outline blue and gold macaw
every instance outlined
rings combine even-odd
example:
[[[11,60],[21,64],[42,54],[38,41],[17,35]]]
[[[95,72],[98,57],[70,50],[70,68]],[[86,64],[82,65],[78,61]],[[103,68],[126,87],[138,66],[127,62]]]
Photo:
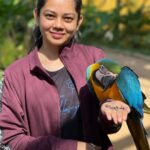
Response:
[[[121,66],[117,63],[111,59],[103,58],[94,64],[90,65],[87,69],[86,75],[87,81],[90,91],[95,94],[100,102],[101,102],[107,99],[119,100],[124,102],[129,105],[131,111],[128,116],[127,121],[127,125],[132,136],[136,146],[138,150],[150,150],[146,135],[146,130],[145,130],[142,122],[143,114],[143,110],[145,110],[145,112],[150,113],[150,109],[149,108],[144,102],[146,98],[142,91],[141,90],[140,82],[139,82],[137,74],[130,68],[126,66]]]

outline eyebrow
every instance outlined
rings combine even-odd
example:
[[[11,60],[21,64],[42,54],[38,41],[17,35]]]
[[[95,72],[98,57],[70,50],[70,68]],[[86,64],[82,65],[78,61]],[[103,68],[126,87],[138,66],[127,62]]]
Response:
[[[56,14],[56,12],[48,9],[43,12],[49,12],[55,14]],[[75,16],[76,15],[72,12],[68,12],[68,13],[63,14],[66,15],[71,15]]]

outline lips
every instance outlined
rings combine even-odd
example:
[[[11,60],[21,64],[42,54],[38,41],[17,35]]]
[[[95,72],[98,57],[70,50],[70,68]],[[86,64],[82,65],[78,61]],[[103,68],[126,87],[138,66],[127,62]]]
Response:
[[[51,32],[52,37],[55,39],[61,39],[64,35],[64,33],[56,32]]]

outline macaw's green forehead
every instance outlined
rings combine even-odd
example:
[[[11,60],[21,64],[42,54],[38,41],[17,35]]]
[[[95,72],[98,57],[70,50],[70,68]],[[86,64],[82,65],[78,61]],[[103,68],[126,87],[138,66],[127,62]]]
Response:
[[[100,60],[96,62],[99,63],[101,65],[105,66],[107,69],[113,73],[117,74],[120,73],[122,66],[121,66],[115,61],[111,59],[106,58],[102,58],[104,59],[100,59]]]

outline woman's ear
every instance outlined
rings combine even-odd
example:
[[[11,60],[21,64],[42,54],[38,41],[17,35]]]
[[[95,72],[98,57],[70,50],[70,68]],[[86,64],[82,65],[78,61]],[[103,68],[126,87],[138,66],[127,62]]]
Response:
[[[77,28],[77,32],[79,29],[79,28],[81,25],[83,21],[83,15],[80,15],[80,17],[78,21]]]
[[[38,27],[39,22],[37,9],[36,7],[33,12],[35,23]]]

